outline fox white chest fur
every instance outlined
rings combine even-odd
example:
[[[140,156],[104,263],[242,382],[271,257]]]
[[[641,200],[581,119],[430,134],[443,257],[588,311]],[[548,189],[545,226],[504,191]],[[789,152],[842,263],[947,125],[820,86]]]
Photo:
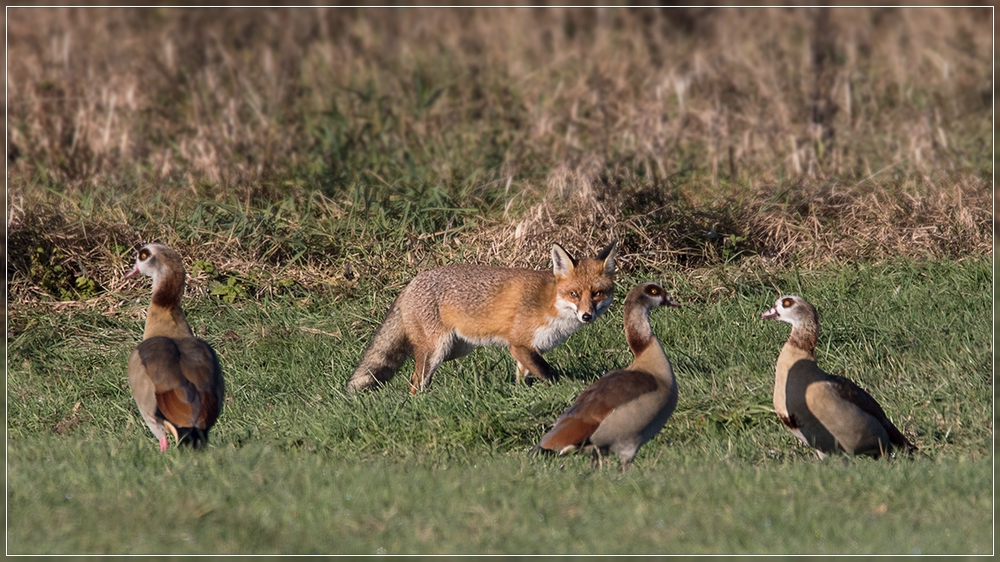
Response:
[[[548,324],[535,329],[532,345],[540,351],[544,352],[550,350],[564,342],[568,337],[585,325],[578,317],[577,307],[572,302],[557,297],[556,304],[557,315],[550,318]],[[602,302],[602,307],[598,310],[598,314],[608,307]]]

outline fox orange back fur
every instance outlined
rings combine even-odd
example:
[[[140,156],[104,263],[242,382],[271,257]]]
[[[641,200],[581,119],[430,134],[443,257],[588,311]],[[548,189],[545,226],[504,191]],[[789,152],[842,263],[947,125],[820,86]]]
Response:
[[[517,363],[517,378],[531,375],[548,381],[557,375],[541,354],[557,346],[580,328],[592,322],[608,308],[613,300],[616,240],[603,249],[595,258],[575,260],[557,243],[552,248],[552,271],[545,271],[466,264],[444,266],[418,274],[390,306],[383,322],[348,383],[348,391],[354,391],[387,382],[410,355],[415,359],[415,370],[410,386],[412,394],[428,386],[435,370],[442,362],[464,356],[477,346],[506,345]]]

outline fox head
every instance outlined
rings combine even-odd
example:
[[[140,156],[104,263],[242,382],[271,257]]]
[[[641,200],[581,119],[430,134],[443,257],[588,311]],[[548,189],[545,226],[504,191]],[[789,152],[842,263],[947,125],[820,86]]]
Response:
[[[581,323],[590,323],[607,310],[613,300],[615,264],[615,252],[617,239],[602,250],[596,257],[577,261],[564,249],[559,244],[554,244],[552,250],[553,271],[556,278],[556,308],[561,311],[572,312]]]

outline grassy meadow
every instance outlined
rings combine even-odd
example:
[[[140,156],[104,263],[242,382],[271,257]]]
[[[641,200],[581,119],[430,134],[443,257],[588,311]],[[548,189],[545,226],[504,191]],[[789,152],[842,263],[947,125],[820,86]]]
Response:
[[[988,9],[128,9],[8,9],[6,446],[8,554],[352,553],[989,554],[993,552],[993,423],[992,12]],[[577,256],[594,253],[612,237],[620,239],[616,303],[608,314],[546,355],[563,376],[556,384],[516,384],[508,352],[484,348],[440,368],[429,391],[413,397],[406,391],[412,360],[384,389],[350,398],[343,388],[390,302],[418,271],[460,261],[547,269],[553,241]],[[207,450],[159,452],[128,391],[124,365],[142,334],[149,279],[123,281],[140,243],[163,242],[182,252],[189,275],[184,305],[192,328],[219,353],[227,383],[226,405]],[[641,449],[630,472],[592,467],[589,456],[535,457],[527,452],[578,393],[600,374],[631,361],[622,330],[621,302],[632,284],[659,280],[684,307],[652,312],[653,327],[676,369],[681,401],[662,433]],[[790,327],[757,319],[781,293],[801,293],[820,311],[819,364],[864,386],[920,450],[912,459],[817,459],[780,425],[771,406],[774,362]]]

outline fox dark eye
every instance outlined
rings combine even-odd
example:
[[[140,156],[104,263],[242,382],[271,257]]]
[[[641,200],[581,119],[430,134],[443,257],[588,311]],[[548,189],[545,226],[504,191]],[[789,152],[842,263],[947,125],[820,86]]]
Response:
[[[596,298],[603,298],[604,294],[604,291],[598,290],[593,293],[593,296]]]
[[[573,298],[579,298],[579,294],[577,293],[578,292],[572,291],[568,294]]]
[[[781,303],[783,307],[788,308],[792,307],[793,303],[792,299],[784,299]]]

